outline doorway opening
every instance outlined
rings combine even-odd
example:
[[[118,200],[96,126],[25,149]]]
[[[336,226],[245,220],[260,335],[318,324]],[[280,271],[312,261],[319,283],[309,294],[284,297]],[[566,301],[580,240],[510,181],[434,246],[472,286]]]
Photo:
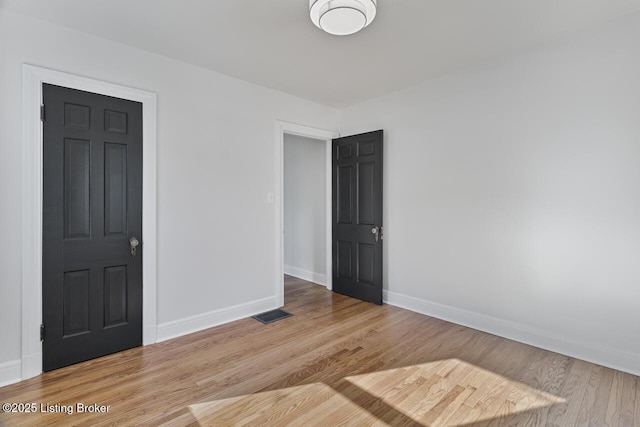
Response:
[[[284,268],[284,157],[285,135],[292,135],[325,141],[325,174],[326,196],[325,200],[326,268],[326,288],[348,296],[377,304],[382,304],[382,208],[383,130],[378,130],[340,138],[337,133],[279,121],[276,124],[276,161],[279,185],[277,189],[275,252],[276,264],[275,291],[279,306],[284,306]]]
[[[327,269],[327,234],[326,207],[327,203],[326,184],[326,154],[325,141],[297,135],[284,134],[283,210],[284,228],[284,281],[286,290],[301,280],[327,287],[327,276],[331,274]],[[285,291],[285,303],[289,302]]]
[[[276,218],[276,268],[275,289],[279,305],[284,306],[285,277],[287,273],[300,277],[305,280],[321,284],[332,290],[332,238],[331,217],[332,185],[331,162],[332,140],[339,135],[335,132],[279,121],[276,124],[276,144],[278,180]],[[313,169],[305,171],[303,165],[294,163],[297,159]],[[309,192],[305,193],[305,183],[312,186]],[[302,179],[302,183],[294,182],[295,178]],[[324,254],[317,253],[324,250]]]

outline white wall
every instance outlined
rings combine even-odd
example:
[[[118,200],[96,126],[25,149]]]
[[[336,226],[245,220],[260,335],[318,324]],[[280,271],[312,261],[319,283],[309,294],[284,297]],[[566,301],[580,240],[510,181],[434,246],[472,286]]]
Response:
[[[276,191],[274,136],[275,120],[282,120],[327,129],[335,129],[337,118],[335,110],[288,95],[234,79],[184,63],[4,11],[0,11],[0,234],[4,242],[0,248],[0,375],[5,365],[20,359],[21,255],[22,97],[21,66],[27,63],[155,92],[158,96],[158,315],[160,325],[171,325],[169,333],[180,332],[183,319],[203,315],[184,324],[185,329],[208,320],[205,314],[270,297],[275,302],[275,257],[273,249],[275,230],[275,203],[267,204],[267,193]]]
[[[384,216],[385,220],[384,275],[387,301],[413,309],[639,374],[640,371],[640,13],[606,26],[512,56],[499,58],[414,87],[342,110],[340,132],[345,135],[383,128],[385,132]]]
[[[326,152],[325,141],[312,139],[294,135],[284,134],[284,255],[285,273],[326,285]]]

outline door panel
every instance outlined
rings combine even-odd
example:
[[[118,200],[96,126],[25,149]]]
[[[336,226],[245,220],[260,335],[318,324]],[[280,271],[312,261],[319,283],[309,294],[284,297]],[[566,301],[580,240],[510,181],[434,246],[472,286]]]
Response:
[[[104,197],[105,211],[105,236],[127,236],[127,146],[123,144],[105,143],[105,167],[104,188],[105,193]]]
[[[65,178],[64,185],[65,231],[65,239],[80,238],[90,238],[90,172],[89,155],[90,145],[89,140],[81,140],[68,138],[64,140],[64,154],[65,158],[64,171]]]
[[[90,331],[89,320],[89,306],[90,270],[81,270],[83,271],[65,272],[63,282],[64,293],[63,302],[63,338],[85,333]]]
[[[337,167],[337,184],[337,222],[344,224],[351,224],[353,211],[352,202],[352,172],[353,168],[352,165],[342,165]]]
[[[375,280],[375,245],[362,243],[358,243],[358,281],[361,283],[374,284]]]
[[[341,138],[333,140],[333,291],[378,304],[382,304],[382,239],[381,235],[382,225],[382,155],[383,133],[381,130],[364,134]],[[380,230],[377,240],[372,230]]]
[[[70,128],[75,128],[79,129],[88,130],[90,125],[90,112],[91,110],[89,106],[72,104],[70,103],[64,103],[65,112],[65,116],[64,121],[65,127]]]
[[[374,206],[375,198],[375,174],[376,170],[374,162],[364,162],[357,165],[358,171],[358,181],[357,185],[358,201],[358,224],[365,225],[375,225],[374,214],[375,210]]]
[[[352,243],[347,241],[338,241],[337,248],[337,277],[343,279],[353,279],[352,261]]]
[[[142,242],[142,107],[140,103],[44,84],[43,99],[46,110],[43,144],[43,321],[45,328],[45,339],[43,345],[43,367],[46,371],[141,345],[142,341],[142,248],[138,247],[135,258],[130,252],[129,238],[134,236]]]
[[[105,268],[104,287],[104,327],[116,326],[126,324],[127,320],[127,266],[118,266]]]

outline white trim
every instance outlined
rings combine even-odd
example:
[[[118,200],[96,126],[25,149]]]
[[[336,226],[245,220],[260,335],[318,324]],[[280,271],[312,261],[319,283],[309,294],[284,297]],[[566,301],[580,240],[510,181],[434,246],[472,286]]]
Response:
[[[326,163],[325,167],[326,173],[326,208],[325,212],[326,222],[326,288],[332,290],[332,213],[331,209],[332,201],[332,164],[331,159],[332,139],[339,137],[338,132],[319,129],[282,121],[276,121],[275,131],[276,175],[277,186],[276,191],[276,219],[275,230],[276,275],[274,279],[276,296],[280,307],[284,305],[284,209],[283,203],[284,183],[284,134],[296,135],[321,140],[325,142]]]
[[[19,359],[0,364],[0,387],[18,382],[21,380],[21,360]]]
[[[26,64],[23,64],[23,213],[22,296],[22,369],[21,376],[23,380],[38,375],[42,372],[42,348],[39,338],[39,326],[42,320],[42,188],[42,124],[40,120],[40,106],[42,102],[42,84],[47,83],[139,102],[143,104],[143,278],[143,345],[156,343],[157,305],[157,289],[156,182],[156,123],[157,97],[154,93]]]
[[[227,323],[252,316],[267,311],[272,310],[278,306],[277,297],[270,297],[216,310],[209,312],[165,323],[158,325],[158,342],[167,340]]]
[[[640,355],[602,346],[589,342],[578,342],[571,338],[558,336],[543,330],[518,323],[425,300],[389,291],[383,290],[383,299],[386,303],[422,314],[493,334],[502,337],[604,366],[636,375],[640,375]]]
[[[288,275],[304,280],[318,284],[324,286],[326,286],[327,275],[315,272],[310,271],[284,264],[284,274]]]

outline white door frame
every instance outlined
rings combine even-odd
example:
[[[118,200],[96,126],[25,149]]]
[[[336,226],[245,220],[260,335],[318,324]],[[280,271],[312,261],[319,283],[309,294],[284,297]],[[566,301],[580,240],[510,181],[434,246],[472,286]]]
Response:
[[[43,127],[40,118],[40,109],[42,102],[42,84],[47,83],[139,102],[143,103],[143,237],[144,241],[143,262],[143,345],[155,343],[157,335],[156,274],[157,259],[156,240],[156,123],[157,99],[154,93],[35,66],[23,63],[23,204],[22,279],[22,341],[21,374],[22,380],[42,374],[42,348],[39,331],[42,320],[42,234],[43,190],[42,186],[43,172]]]
[[[336,132],[296,124],[283,121],[276,121],[275,139],[276,149],[277,192],[275,196],[276,206],[276,233],[275,242],[276,263],[275,291],[279,306],[284,306],[284,200],[284,134],[301,136],[325,141],[326,197],[326,207],[325,211],[326,223],[326,288],[332,290],[332,154],[332,140],[340,135]]]

